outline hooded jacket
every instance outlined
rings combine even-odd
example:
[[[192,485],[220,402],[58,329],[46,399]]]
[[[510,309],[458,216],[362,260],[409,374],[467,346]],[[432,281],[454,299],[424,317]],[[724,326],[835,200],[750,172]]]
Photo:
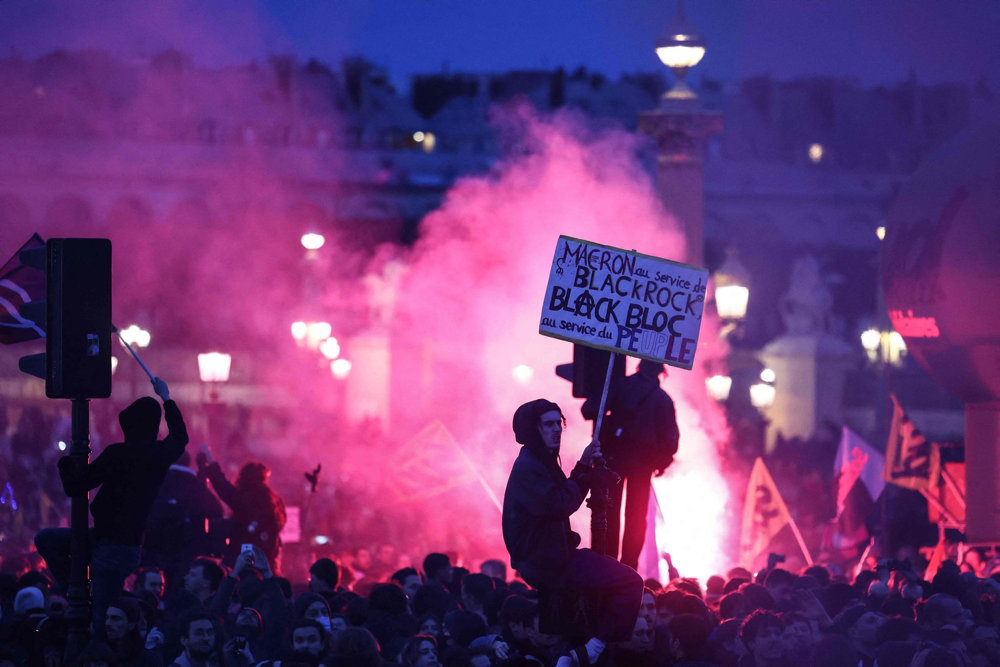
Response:
[[[125,442],[110,445],[92,462],[78,469],[70,455],[59,460],[59,470],[65,492],[70,496],[77,495],[101,485],[90,508],[94,521],[94,539],[130,546],[141,546],[147,519],[169,466],[181,456],[188,441],[188,436],[182,416],[175,402],[171,400],[164,402],[163,408],[169,433],[161,442],[156,440],[160,422],[160,407],[157,401],[149,396],[137,400],[120,413],[119,418]]]
[[[502,519],[503,537],[511,559],[511,564],[531,586],[557,583],[571,555],[581,542],[580,536],[571,530],[569,518],[580,506],[589,489],[586,479],[587,467],[578,463],[568,479],[558,465],[556,456],[545,447],[537,427],[540,416],[546,412],[559,409],[557,405],[542,398],[521,406],[515,414],[513,427],[517,441],[524,445],[514,463],[505,492]]]

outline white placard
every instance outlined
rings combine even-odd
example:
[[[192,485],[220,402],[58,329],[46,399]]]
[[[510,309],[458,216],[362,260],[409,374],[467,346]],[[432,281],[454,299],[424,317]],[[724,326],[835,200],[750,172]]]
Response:
[[[687,369],[692,368],[699,335],[708,277],[707,269],[565,236],[559,236],[541,313],[540,334]]]

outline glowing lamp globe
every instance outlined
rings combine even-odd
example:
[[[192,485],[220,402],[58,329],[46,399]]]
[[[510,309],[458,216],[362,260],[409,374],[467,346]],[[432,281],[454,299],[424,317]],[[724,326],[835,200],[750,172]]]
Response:
[[[198,355],[199,376],[202,382],[211,383],[226,382],[229,380],[231,364],[231,355],[225,353],[215,352],[203,353]]]
[[[713,375],[705,380],[707,393],[714,401],[722,402],[727,400],[731,390],[732,382],[732,378],[728,376],[718,375]]]
[[[697,96],[687,85],[684,80],[687,70],[699,63],[705,54],[705,40],[686,19],[683,8],[683,4],[679,3],[678,12],[672,24],[665,29],[656,41],[656,53],[662,63],[671,69],[676,78],[675,86],[664,95],[665,99],[693,99]]]
[[[133,324],[120,331],[120,335],[123,340],[130,345],[135,347],[144,348],[150,344],[151,340],[151,335],[149,331],[143,329],[137,325]]]
[[[750,393],[751,403],[755,408],[762,409],[770,408],[773,404],[775,399],[776,391],[773,385],[761,382],[755,384],[750,387]]]
[[[742,319],[746,316],[749,296],[749,273],[739,260],[735,249],[727,247],[725,260],[712,276],[715,287],[715,299],[717,312],[723,320],[733,321]]]
[[[307,250],[317,250],[323,247],[325,243],[325,239],[323,235],[316,233],[307,233],[302,235],[300,241],[303,247]]]
[[[329,360],[333,360],[339,357],[341,350],[338,340],[333,337],[329,337],[320,344],[319,347],[320,352]]]
[[[330,366],[332,374],[336,379],[341,380],[346,379],[350,373],[352,368],[352,365],[350,361],[346,359],[341,358],[332,361]]]

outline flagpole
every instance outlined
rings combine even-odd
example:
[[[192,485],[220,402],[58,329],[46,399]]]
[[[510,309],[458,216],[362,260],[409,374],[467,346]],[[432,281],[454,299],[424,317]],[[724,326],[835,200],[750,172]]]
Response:
[[[874,546],[875,538],[871,536],[868,544],[862,554],[856,567],[855,568],[854,575],[855,581],[863,569],[866,560],[870,554]]]
[[[813,565],[813,560],[802,535],[799,530],[795,521],[790,512],[789,513],[789,526],[793,533],[799,546],[803,553],[809,566]]]
[[[463,460],[480,483],[487,495],[502,515],[502,504],[498,498],[476,467],[474,463],[457,441],[453,441],[456,448],[460,454]]]
[[[112,325],[113,331],[118,337],[121,342],[129,351],[133,357],[140,365],[151,381],[154,381],[154,377],[148,368],[129,343],[124,338],[118,329]]]

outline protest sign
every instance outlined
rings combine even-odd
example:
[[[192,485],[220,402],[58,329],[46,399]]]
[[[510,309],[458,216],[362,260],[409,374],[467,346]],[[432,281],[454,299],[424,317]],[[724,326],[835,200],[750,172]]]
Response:
[[[702,268],[565,236],[559,236],[546,291],[539,330],[540,334],[687,369],[692,367],[699,334],[709,272]]]

